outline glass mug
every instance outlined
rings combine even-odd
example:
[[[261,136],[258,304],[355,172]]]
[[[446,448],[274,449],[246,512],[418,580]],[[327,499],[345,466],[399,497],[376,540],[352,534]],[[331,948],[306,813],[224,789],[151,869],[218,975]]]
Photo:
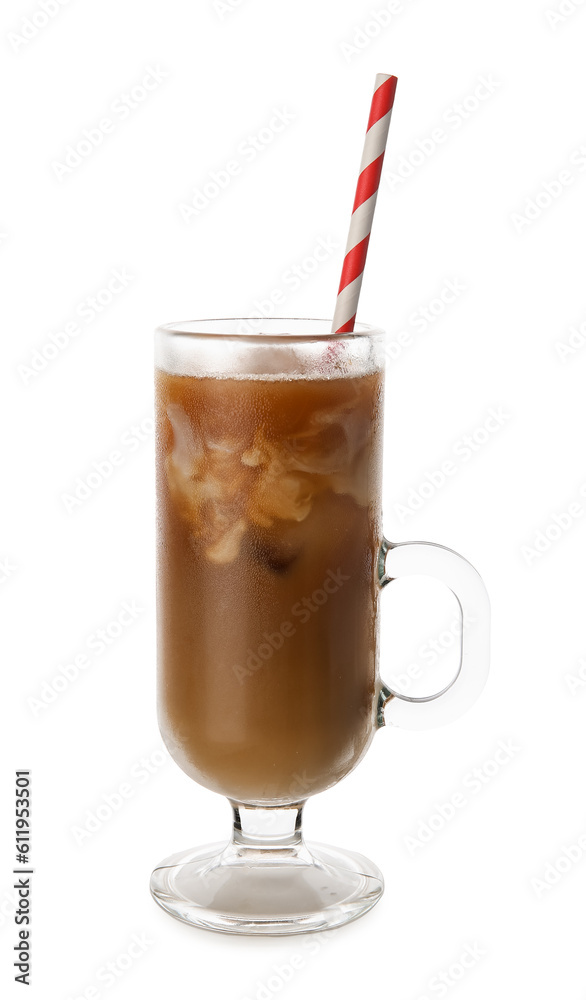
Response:
[[[456,719],[476,700],[487,678],[489,649],[489,602],[483,583],[471,564],[449,549],[428,543],[389,544],[381,530],[382,414],[384,375],[384,332],[359,323],[353,333],[332,335],[330,320],[274,319],[213,319],[163,326],[156,333],[156,381],[158,540],[158,698],[160,728],[169,753],[190,778],[230,799],[235,823],[231,842],[188,850],[164,860],[151,875],[151,893],[164,909],[189,924],[231,933],[290,934],[336,927],[368,911],[383,894],[383,878],[377,867],[361,855],[302,840],[301,813],[305,799],[335,784],[353,769],[365,753],[376,730],[386,723],[420,729]],[[433,576],[447,585],[457,598],[462,618],[460,667],[457,676],[438,694],[417,699],[390,689],[378,675],[378,619],[380,591],[395,579],[409,575]]]

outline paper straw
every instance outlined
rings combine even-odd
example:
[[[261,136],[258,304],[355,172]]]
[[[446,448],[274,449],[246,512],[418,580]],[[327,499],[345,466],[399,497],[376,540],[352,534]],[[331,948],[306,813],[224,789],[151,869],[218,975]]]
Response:
[[[376,78],[374,94],[371,107],[345,256],[332,329],[334,333],[353,332],[365,264],[382,169],[397,81],[397,77],[379,73]]]

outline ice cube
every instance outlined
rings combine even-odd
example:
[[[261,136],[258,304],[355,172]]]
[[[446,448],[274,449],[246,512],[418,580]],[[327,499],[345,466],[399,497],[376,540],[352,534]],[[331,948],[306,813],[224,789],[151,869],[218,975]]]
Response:
[[[246,519],[242,518],[232,524],[230,528],[217,540],[205,550],[206,557],[215,564],[224,565],[234,561],[239,553],[243,536],[247,528],[247,524]]]
[[[177,469],[185,476],[190,476],[203,457],[202,443],[196,440],[193,428],[188,416],[179,404],[171,403],[167,407],[167,415],[173,430],[173,439],[172,460]]]

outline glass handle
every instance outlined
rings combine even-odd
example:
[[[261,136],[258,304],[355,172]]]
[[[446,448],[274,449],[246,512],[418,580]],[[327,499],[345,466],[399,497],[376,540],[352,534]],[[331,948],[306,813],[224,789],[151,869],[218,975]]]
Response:
[[[461,651],[459,668],[455,677],[444,689],[433,695],[422,697],[411,697],[395,691],[383,684],[381,697],[384,714],[378,713],[381,724],[388,724],[410,729],[425,729],[443,725],[457,719],[473,705],[484,687],[489,672],[490,608],[488,594],[481,578],[472,565],[456,552],[442,546],[426,542],[390,543],[385,538],[381,547],[379,562],[379,584],[382,589],[396,579],[414,575],[432,577],[445,584],[457,598],[461,619]]]

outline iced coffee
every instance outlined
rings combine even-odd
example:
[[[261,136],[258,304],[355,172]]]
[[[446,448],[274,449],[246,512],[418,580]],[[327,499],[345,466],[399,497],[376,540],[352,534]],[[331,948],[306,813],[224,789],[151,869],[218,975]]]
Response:
[[[377,561],[380,543],[380,475],[382,435],[382,372],[322,378],[203,377],[157,371],[159,710],[164,740],[178,764],[199,783],[242,803],[290,802],[301,800],[337,782],[359,761],[372,737],[376,698]]]

